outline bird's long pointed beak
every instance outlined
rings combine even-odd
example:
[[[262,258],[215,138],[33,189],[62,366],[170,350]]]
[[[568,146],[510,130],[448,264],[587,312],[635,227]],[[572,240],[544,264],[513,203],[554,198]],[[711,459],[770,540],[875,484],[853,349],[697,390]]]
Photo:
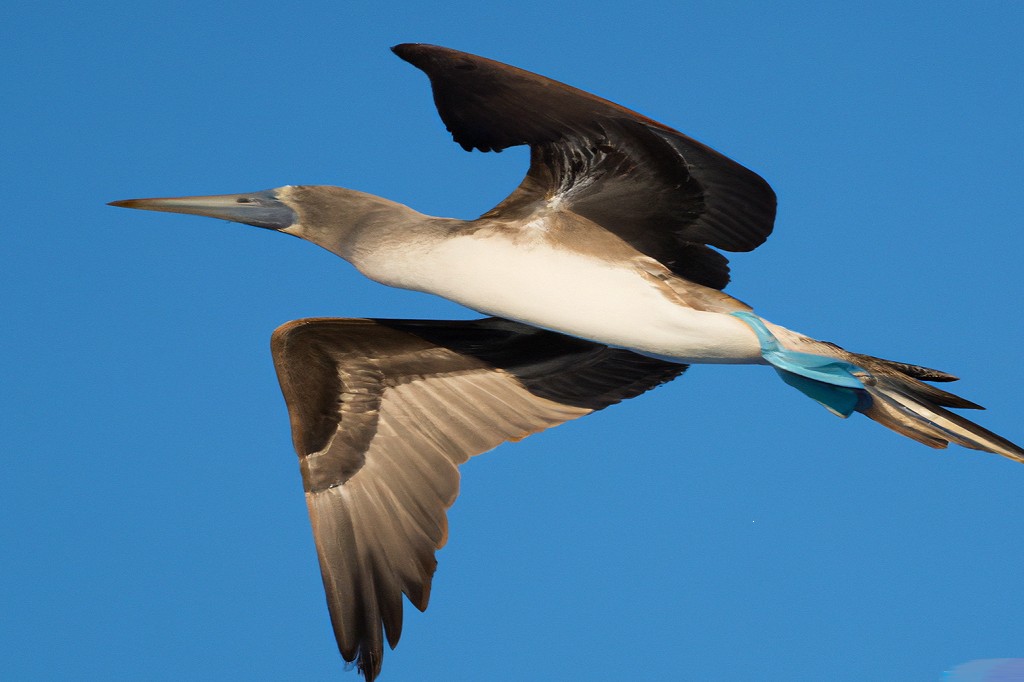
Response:
[[[276,198],[276,190],[267,190],[254,193],[188,197],[133,199],[110,202],[109,205],[121,207],[157,211],[191,214],[232,221],[269,229],[279,230],[289,227],[298,220],[294,210]]]

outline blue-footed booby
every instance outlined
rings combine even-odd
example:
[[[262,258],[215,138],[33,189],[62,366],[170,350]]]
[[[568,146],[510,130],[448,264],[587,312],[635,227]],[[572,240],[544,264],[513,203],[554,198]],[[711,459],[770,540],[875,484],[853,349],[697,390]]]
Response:
[[[403,594],[420,610],[426,609],[438,550],[447,542],[446,512],[459,492],[458,466],[472,456],[645,392],[682,374],[692,363],[745,363],[771,366],[790,384],[842,417],[857,412],[935,449],[952,443],[1024,462],[1024,449],[946,409],[980,406],[927,383],[956,380],[945,372],[854,353],[771,323],[722,290],[730,279],[727,261],[720,251],[750,251],[764,242],[773,229],[777,199],[763,178],[695,140],[631,110],[547,78],[481,57],[431,45],[403,44],[392,50],[429,76],[437,109],[452,136],[465,150],[498,151],[516,145],[530,146],[530,168],[520,185],[499,205],[473,221],[430,217],[398,203],[350,189],[328,186],[290,186],[243,194],[116,201],[115,206],[209,216],[283,232],[312,242],[340,256],[376,282],[444,297],[490,316],[476,321],[306,319],[289,322],[273,332],[272,352],[291,423],[334,631],[341,654],[371,681],[380,673],[385,639],[393,649],[402,631]]]

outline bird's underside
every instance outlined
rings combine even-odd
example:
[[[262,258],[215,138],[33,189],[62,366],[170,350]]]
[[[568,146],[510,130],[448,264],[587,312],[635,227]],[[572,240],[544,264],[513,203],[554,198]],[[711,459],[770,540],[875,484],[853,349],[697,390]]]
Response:
[[[532,152],[526,178],[503,202],[474,221],[432,218],[385,199],[338,187],[292,186],[246,194],[120,201],[114,205],[217,217],[296,235],[330,250],[384,284],[436,293],[496,317],[470,321],[307,319],[287,323],[273,333],[272,353],[290,418],[331,617],[340,652],[371,681],[380,673],[385,640],[394,648],[402,630],[403,594],[420,610],[426,609],[438,550],[447,539],[446,511],[458,494],[460,464],[475,455],[638,395],[684,373],[688,361],[770,363],[784,380],[844,417],[856,410],[902,434],[935,448],[954,443],[1024,461],[1022,448],[947,410],[979,406],[924,382],[955,380],[948,373],[848,352],[767,322],[721,290],[729,281],[728,261],[720,251],[750,251],[766,240],[774,226],[776,195],[760,176],[676,130],[591,94],[498,62],[437,46],[405,44],[392,49],[429,76],[438,113],[455,139],[467,150],[495,151],[526,144]]]

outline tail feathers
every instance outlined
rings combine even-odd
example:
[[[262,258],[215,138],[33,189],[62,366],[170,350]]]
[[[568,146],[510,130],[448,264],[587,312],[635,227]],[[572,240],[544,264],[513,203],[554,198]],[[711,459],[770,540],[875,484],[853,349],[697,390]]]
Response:
[[[848,352],[832,343],[817,342],[830,347],[854,363],[862,366],[869,365],[876,366],[880,365],[912,378],[924,381],[939,382],[950,382],[959,380],[957,376],[943,371],[916,365],[888,360],[868,355]]]
[[[984,409],[979,405],[948,392],[923,383],[916,378],[933,373],[945,376],[952,376],[940,372],[865,356],[851,355],[850,361],[857,363],[871,374],[863,379],[865,394],[856,409],[875,421],[901,434],[934,448],[945,448],[951,442],[968,448],[990,452],[1024,463],[1024,449],[988,430],[944,408]],[[913,368],[914,374],[907,372],[905,368]]]
[[[924,399],[939,406],[967,409],[983,410],[984,407],[957,395],[926,383],[923,381],[946,382],[959,380],[955,375],[924,367],[886,360],[871,356],[852,353],[846,353],[848,361],[871,372],[875,378],[887,377],[903,387],[904,391]]]
[[[945,448],[950,442],[973,449],[991,452],[1024,463],[1024,449],[945,408],[982,409],[980,405],[923,382],[953,382],[958,378],[942,371],[850,352],[834,344],[816,340],[769,323],[746,310],[731,313],[749,326],[758,337],[763,358],[778,371],[784,380],[843,418],[856,410],[892,430],[934,448]],[[828,362],[829,357],[839,362]]]

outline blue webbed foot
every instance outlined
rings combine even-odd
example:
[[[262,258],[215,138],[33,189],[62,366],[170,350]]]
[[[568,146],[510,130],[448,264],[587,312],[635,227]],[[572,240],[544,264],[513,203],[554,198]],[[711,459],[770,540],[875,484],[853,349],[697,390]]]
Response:
[[[760,318],[748,312],[735,312],[731,314],[745,322],[756,334],[760,343],[762,357],[773,366],[785,382],[821,404],[839,417],[847,417],[855,410],[862,395],[863,383],[857,375],[866,376],[867,372],[861,368],[848,362],[824,356],[785,349]]]

